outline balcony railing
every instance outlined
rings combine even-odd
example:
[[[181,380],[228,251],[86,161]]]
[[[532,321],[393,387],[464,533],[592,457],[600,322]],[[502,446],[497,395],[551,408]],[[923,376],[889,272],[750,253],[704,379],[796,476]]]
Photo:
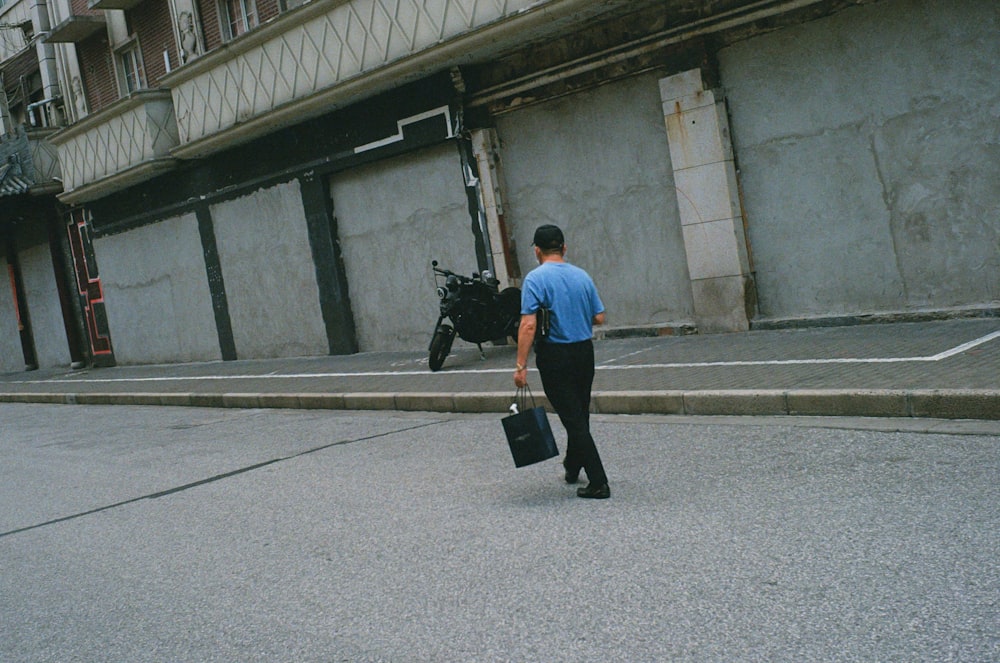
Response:
[[[64,192],[58,197],[66,203],[76,203],[99,198],[118,189],[144,181],[174,166],[176,162],[169,152],[178,145],[177,127],[169,90],[149,90],[136,92],[124,99],[56,134],[49,140],[58,147],[63,174]]]

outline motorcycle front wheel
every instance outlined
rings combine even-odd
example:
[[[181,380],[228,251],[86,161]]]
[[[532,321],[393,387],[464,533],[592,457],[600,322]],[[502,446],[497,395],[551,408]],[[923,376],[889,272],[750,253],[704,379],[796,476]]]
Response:
[[[451,327],[446,325],[440,325],[435,331],[430,345],[429,354],[429,366],[431,371],[437,371],[441,369],[445,360],[449,354],[455,334],[455,330]]]

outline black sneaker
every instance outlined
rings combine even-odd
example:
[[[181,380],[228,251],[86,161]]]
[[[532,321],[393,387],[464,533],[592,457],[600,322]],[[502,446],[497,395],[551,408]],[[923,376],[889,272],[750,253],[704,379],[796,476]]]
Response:
[[[610,497],[610,489],[608,484],[595,485],[593,482],[584,487],[578,488],[577,493],[578,497],[596,499],[606,499]]]

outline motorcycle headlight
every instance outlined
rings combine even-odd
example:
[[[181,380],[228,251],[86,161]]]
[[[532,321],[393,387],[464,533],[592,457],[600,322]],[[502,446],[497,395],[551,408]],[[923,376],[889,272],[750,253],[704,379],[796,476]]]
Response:
[[[437,290],[437,294],[440,300],[441,299],[445,299],[447,295],[447,291],[444,287],[440,286],[435,290]]]

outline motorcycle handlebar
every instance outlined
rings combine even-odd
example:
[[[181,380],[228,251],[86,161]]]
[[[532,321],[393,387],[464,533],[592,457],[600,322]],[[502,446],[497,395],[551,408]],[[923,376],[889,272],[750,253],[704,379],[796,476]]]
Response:
[[[464,282],[468,282],[470,283],[476,280],[480,276],[474,272],[472,278],[459,274],[458,274],[446,269],[439,268],[437,260],[432,260],[432,268],[434,272],[443,276],[453,276]]]

